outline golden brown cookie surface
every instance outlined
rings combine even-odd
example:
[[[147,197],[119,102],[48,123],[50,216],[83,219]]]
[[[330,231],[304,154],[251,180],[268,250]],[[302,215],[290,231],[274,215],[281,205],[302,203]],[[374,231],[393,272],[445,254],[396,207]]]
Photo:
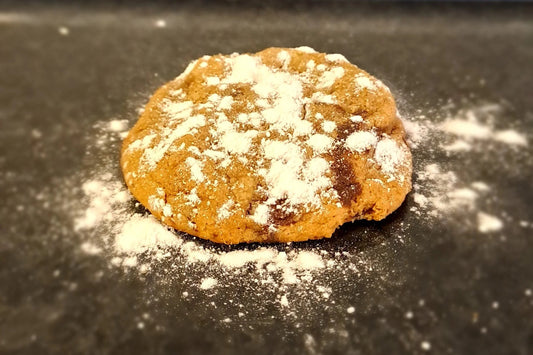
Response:
[[[159,219],[178,230],[217,242],[231,244],[246,242],[287,242],[330,237],[338,226],[355,219],[381,220],[400,206],[411,187],[411,154],[404,140],[404,131],[390,91],[378,80],[346,61],[344,56],[319,54],[306,46],[295,49],[270,48],[256,54],[205,56],[190,64],[183,74],[159,89],[150,100],[141,116],[124,141],[122,151],[121,163],[126,183],[133,195]]]

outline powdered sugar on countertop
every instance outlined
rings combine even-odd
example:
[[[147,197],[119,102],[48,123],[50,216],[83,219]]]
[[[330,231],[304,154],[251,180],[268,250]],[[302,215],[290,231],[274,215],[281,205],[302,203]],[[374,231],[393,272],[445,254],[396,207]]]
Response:
[[[459,165],[464,165],[464,156],[472,156],[468,159],[503,159],[518,154],[518,150],[529,145],[526,135],[504,125],[503,106],[498,104],[480,104],[460,109],[453,113],[449,112],[441,114],[443,118],[440,124],[423,115],[404,120],[409,142],[414,150],[428,148],[431,152],[430,157],[417,161],[414,171],[414,190],[412,194],[415,205],[410,209],[417,214],[442,218],[452,215],[456,218],[468,218],[468,225],[479,226],[479,231],[499,231],[503,226],[503,221],[489,218],[487,213],[479,211],[480,207],[495,199],[496,192],[486,181],[470,181],[460,176],[464,169],[459,166],[452,169],[440,159],[432,157],[443,153],[451,159],[457,159]],[[504,164],[500,168],[507,168]]]
[[[442,147],[448,151],[467,151],[472,149],[472,145],[480,141],[493,141],[505,144],[509,146],[524,147],[528,146],[528,139],[524,134],[512,129],[499,129],[495,128],[495,115],[499,114],[502,106],[490,104],[464,110],[454,117],[447,117],[437,128],[455,138],[451,143]],[[485,121],[480,121],[481,118]]]
[[[377,232],[356,223],[343,227],[338,240],[282,245],[254,245],[222,247],[179,233],[164,226],[137,204],[126,189],[119,172],[116,151],[132,121],[112,118],[98,124],[94,132],[89,133],[91,155],[98,157],[97,164],[75,177],[76,185],[71,182],[39,198],[44,203],[51,201],[74,201],[66,206],[63,214],[71,223],[77,250],[103,267],[104,273],[114,269],[140,279],[147,277],[158,282],[155,293],[164,293],[177,303],[186,299],[206,306],[207,312],[223,307],[232,314],[213,313],[211,317],[220,317],[220,323],[237,325],[252,317],[257,308],[279,309],[281,316],[300,324],[324,310],[336,309],[347,317],[360,312],[359,305],[343,302],[342,280],[378,278],[384,282],[398,282],[399,278],[381,257],[368,252],[356,241],[343,245],[355,232],[364,242]],[[472,103],[426,113],[404,113],[404,121],[414,156],[414,190],[407,198],[403,214],[380,223],[391,227],[387,246],[401,248],[404,242],[416,243],[418,239],[429,238],[426,234],[413,234],[413,225],[428,227],[446,226],[438,230],[462,230],[461,238],[472,243],[484,243],[505,238],[508,228],[532,229],[533,222],[523,216],[508,216],[496,182],[486,178],[484,172],[465,172],[473,162],[482,160],[505,176],[515,173],[516,165],[506,164],[513,159],[530,158],[526,151],[530,146],[531,133],[517,127],[507,125],[503,104]],[[294,123],[294,128],[304,133],[301,140],[316,153],[312,168],[303,164],[300,170],[323,171],[328,169],[321,159],[321,151],[328,148],[328,141],[322,137],[310,138],[319,133]],[[359,140],[346,139],[346,149],[357,150],[376,149],[380,140],[374,131],[362,132]],[[284,153],[293,146],[276,146],[276,139],[260,142],[265,152],[289,166],[301,163],[295,149],[295,161],[284,159]],[[240,151],[229,142],[207,153],[222,163],[228,150]],[[328,185],[317,176],[307,175],[301,186],[319,189]],[[179,107],[168,105],[167,110],[173,117],[190,114],[190,105],[186,104]],[[195,125],[185,127],[176,122],[179,132],[198,129],[206,118],[193,114]],[[219,120],[221,136],[243,133],[228,126],[221,115]],[[216,211],[220,220],[232,213],[232,199]],[[274,180],[283,178],[271,172],[263,171],[264,177],[273,180],[271,191],[273,195],[280,193]],[[129,149],[144,149],[156,137],[148,135]],[[395,148],[384,146],[381,164],[395,164],[386,150]],[[201,159],[192,148],[190,166],[201,167]],[[268,217],[268,209],[257,208],[254,217],[261,221]],[[168,147],[159,141],[151,157],[156,157]],[[417,310],[407,310],[403,313],[408,320],[418,317]],[[154,195],[153,202],[166,209],[163,197]],[[336,128],[322,116],[324,131]],[[74,193],[73,185],[78,186],[83,199]],[[192,192],[189,197],[193,203],[198,196]],[[297,188],[291,198],[300,199]],[[242,296],[247,298],[246,308],[242,307]],[[306,342],[313,344],[313,337],[308,336]],[[362,119],[354,116],[351,121],[358,122]],[[61,204],[56,202],[53,207],[61,209]],[[234,105],[226,99],[225,106]],[[381,248],[379,243],[369,248]],[[272,114],[271,121],[279,123]],[[369,83],[365,90],[373,90]]]

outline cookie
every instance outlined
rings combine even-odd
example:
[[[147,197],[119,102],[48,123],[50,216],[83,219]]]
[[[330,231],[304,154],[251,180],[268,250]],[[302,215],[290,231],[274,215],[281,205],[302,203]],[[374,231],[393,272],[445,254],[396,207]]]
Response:
[[[405,132],[389,89],[381,82],[345,59],[342,55],[318,53],[308,47],[292,48],[270,48],[254,54],[240,54],[205,56],[191,63],[180,76],[159,88],[149,101],[137,122],[123,142],[121,164],[126,184],[133,195],[156,217],[166,224],[180,231],[219,243],[232,244],[247,242],[289,242],[330,237],[340,225],[358,219],[381,220],[400,206],[411,187],[412,164],[410,151],[405,141]]]

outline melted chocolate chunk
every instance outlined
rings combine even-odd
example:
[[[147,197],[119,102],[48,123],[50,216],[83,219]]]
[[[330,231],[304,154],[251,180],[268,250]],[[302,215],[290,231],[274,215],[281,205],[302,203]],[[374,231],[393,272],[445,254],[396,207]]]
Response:
[[[370,215],[374,213],[374,210],[375,204],[373,204],[372,207],[366,208],[360,213],[360,216],[363,217],[367,215]]]
[[[363,126],[363,122],[349,122],[339,126],[337,129],[337,139],[339,140],[343,140],[347,138],[349,136],[356,131],[361,130],[362,130]]]
[[[333,151],[333,160],[331,167],[335,177],[333,185],[339,196],[341,203],[345,206],[350,205],[352,201],[355,201],[357,197],[361,192],[361,186],[357,181],[350,162],[347,157],[347,151],[343,148],[339,147]]]

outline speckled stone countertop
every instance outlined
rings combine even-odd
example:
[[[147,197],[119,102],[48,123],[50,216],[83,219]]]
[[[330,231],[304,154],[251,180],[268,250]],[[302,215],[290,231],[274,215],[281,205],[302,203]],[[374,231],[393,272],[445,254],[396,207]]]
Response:
[[[533,7],[526,5],[405,5],[297,4],[293,6],[183,5],[144,5],[126,6],[57,4],[49,5],[2,4],[0,13],[0,200],[0,353],[5,354],[250,354],[297,354],[302,353],[373,354],[430,353],[441,354],[529,354],[533,352],[533,213],[529,202],[533,199],[533,153],[531,147],[533,116],[531,94],[533,26]],[[323,52],[340,53],[390,86],[404,115],[440,116],[439,107],[494,103],[504,108],[495,124],[515,129],[529,138],[529,144],[509,153],[468,156],[440,155],[440,162],[469,181],[482,180],[491,187],[492,211],[505,221],[503,230],[486,235],[448,218],[427,224],[410,209],[416,206],[411,196],[393,216],[380,223],[358,223],[342,227],[331,240],[302,244],[297,248],[320,248],[365,255],[365,260],[379,261],[380,271],[331,281],[333,292],[323,308],[313,305],[299,321],[284,317],[283,311],[268,304],[254,311],[255,301],[244,290],[238,302],[248,311],[244,319],[222,322],[234,311],[227,295],[239,296],[238,286],[226,285],[226,291],[207,296],[201,293],[187,299],[179,297],[187,286],[179,277],[162,283],[163,276],[143,276],[108,266],[109,255],[79,253],[80,236],[64,208],[56,208],[69,187],[81,202],[78,183],[95,159],[118,160],[118,141],[97,157],[88,154],[94,123],[119,118],[135,122],[137,109],[158,86],[179,74],[190,60],[209,53],[254,52],[273,45],[290,47],[306,45]],[[432,144],[414,151],[415,162],[425,160]],[[394,234],[399,225],[405,225],[400,239]]]

